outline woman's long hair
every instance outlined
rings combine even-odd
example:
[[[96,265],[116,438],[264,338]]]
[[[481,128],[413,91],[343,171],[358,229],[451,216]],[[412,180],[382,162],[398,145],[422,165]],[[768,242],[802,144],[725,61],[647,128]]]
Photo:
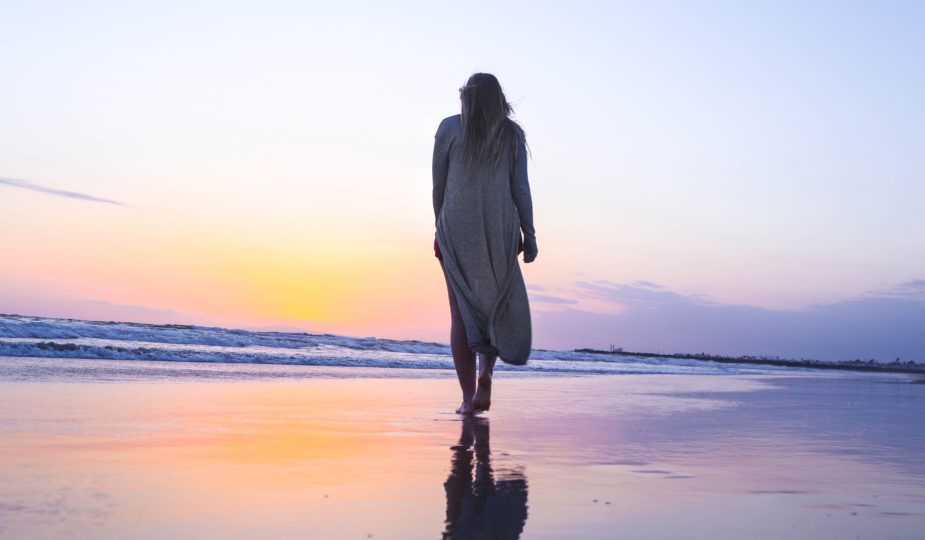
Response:
[[[505,152],[510,154],[513,162],[516,157],[521,129],[510,117],[513,110],[508,102],[496,77],[486,73],[474,73],[460,90],[462,124],[463,128],[462,149],[464,160],[469,166],[496,165],[500,163]]]

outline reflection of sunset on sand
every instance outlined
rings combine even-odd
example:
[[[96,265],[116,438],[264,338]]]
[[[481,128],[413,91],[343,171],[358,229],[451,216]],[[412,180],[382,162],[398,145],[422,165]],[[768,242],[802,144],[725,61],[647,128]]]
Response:
[[[849,537],[914,537],[920,527],[925,496],[925,426],[919,413],[925,401],[925,385],[910,383],[910,376],[804,373],[798,376],[634,375],[576,377],[500,374],[498,395],[489,415],[460,420],[446,405],[457,384],[451,371],[403,369],[400,379],[392,371],[360,368],[163,363],[153,372],[139,362],[0,358],[0,536],[12,538],[238,538],[307,536],[317,538],[492,538],[571,538],[612,538],[618,526],[621,537],[645,539],[689,536],[734,539],[750,536],[834,539]],[[16,366],[29,366],[30,378],[19,377]]]

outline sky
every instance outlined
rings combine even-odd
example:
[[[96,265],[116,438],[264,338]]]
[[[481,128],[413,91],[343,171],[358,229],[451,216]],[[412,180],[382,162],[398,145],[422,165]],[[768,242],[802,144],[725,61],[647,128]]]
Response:
[[[925,86],[925,4],[914,2],[470,2],[458,5],[429,2],[0,2],[0,245],[0,313],[258,328],[291,328],[366,336],[447,341],[449,318],[445,285],[433,252],[430,162],[434,132],[441,119],[459,112],[458,87],[475,71],[496,73],[527,134],[539,258],[523,268],[530,295],[536,348],[615,347],[645,351],[772,355],[820,358],[925,359]]]

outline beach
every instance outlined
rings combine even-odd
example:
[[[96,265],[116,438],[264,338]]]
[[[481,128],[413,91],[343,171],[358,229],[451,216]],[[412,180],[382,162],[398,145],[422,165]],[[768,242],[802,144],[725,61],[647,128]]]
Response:
[[[459,392],[451,371],[439,370],[0,357],[0,538],[281,538],[920,538],[925,519],[925,384],[915,375],[801,371],[790,374],[740,375],[640,374],[584,375],[498,373],[492,410],[473,419],[453,414]]]

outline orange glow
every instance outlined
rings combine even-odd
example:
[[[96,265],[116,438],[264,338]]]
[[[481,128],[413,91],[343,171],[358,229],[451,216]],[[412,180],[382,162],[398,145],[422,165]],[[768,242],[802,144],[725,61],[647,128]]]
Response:
[[[446,317],[445,289],[438,264],[430,251],[427,238],[396,239],[386,245],[356,238],[357,232],[342,231],[337,235],[304,235],[294,232],[288,237],[268,237],[257,230],[198,230],[174,224],[135,223],[138,232],[129,237],[88,220],[74,224],[74,229],[92,229],[98,240],[92,247],[65,240],[52,230],[37,230],[35,236],[8,239],[10,251],[18,254],[0,269],[0,277],[6,281],[28,283],[40,290],[56,290],[55,297],[98,300],[111,303],[168,309],[241,325],[282,324],[307,328],[334,328],[347,333],[385,327],[427,330],[437,316]]]

